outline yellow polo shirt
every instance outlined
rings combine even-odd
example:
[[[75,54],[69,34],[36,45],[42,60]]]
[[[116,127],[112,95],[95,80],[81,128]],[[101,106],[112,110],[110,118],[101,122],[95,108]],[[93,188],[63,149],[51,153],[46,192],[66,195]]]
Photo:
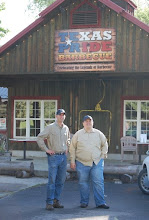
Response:
[[[108,146],[107,140],[104,134],[100,131],[94,128],[92,128],[91,132],[87,132],[84,128],[76,132],[72,139],[69,150],[70,154],[71,163],[75,163],[75,160],[77,160],[86,166],[92,166],[93,162],[97,165],[101,158],[107,158]]]

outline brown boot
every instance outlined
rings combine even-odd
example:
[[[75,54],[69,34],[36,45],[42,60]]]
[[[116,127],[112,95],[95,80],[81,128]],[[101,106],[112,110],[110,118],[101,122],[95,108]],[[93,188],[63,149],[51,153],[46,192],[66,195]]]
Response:
[[[54,209],[53,205],[51,204],[46,204],[46,210],[53,211]]]
[[[54,200],[53,207],[56,208],[64,208],[64,206],[59,203],[59,200],[55,199]]]

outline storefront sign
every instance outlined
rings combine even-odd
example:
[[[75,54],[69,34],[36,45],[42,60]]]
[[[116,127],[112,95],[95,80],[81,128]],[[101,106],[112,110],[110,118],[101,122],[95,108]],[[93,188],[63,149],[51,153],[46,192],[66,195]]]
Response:
[[[75,71],[115,71],[115,47],[116,35],[114,29],[99,29],[80,29],[66,30],[56,31],[55,36],[55,72],[61,72],[66,71],[64,72]]]

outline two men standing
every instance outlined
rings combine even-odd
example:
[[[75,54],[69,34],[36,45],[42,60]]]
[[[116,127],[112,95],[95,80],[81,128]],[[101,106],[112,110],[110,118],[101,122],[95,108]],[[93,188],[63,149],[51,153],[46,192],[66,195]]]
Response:
[[[58,109],[56,115],[56,122],[49,125],[44,131],[39,134],[37,138],[37,142],[39,146],[42,150],[46,151],[48,158],[48,165],[49,175],[48,180],[47,191],[46,210],[52,210],[55,208],[63,208],[59,201],[66,177],[67,164],[67,160],[66,156],[68,149],[69,144],[71,149],[69,149],[71,161],[71,168],[75,170],[76,168],[79,179],[80,192],[81,200],[81,208],[87,208],[89,200],[90,186],[90,178],[92,182],[95,202],[97,208],[102,208],[106,209],[110,208],[106,204],[104,198],[104,179],[103,174],[104,164],[104,160],[107,156],[108,146],[106,138],[103,133],[98,130],[93,128],[93,121],[92,117],[88,115],[83,118],[83,124],[84,128],[76,132],[72,139],[71,144],[70,143],[70,135],[68,127],[63,123],[65,119],[65,111],[62,109]],[[47,146],[45,145],[44,140],[47,139]]]

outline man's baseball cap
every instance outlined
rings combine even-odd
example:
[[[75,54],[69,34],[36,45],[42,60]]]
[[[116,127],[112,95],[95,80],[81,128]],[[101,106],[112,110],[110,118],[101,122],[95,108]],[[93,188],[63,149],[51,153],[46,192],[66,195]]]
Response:
[[[56,115],[65,114],[66,114],[64,109],[58,109],[56,113]]]
[[[90,115],[86,115],[85,117],[84,115],[83,122],[88,119],[93,120],[93,119]]]

